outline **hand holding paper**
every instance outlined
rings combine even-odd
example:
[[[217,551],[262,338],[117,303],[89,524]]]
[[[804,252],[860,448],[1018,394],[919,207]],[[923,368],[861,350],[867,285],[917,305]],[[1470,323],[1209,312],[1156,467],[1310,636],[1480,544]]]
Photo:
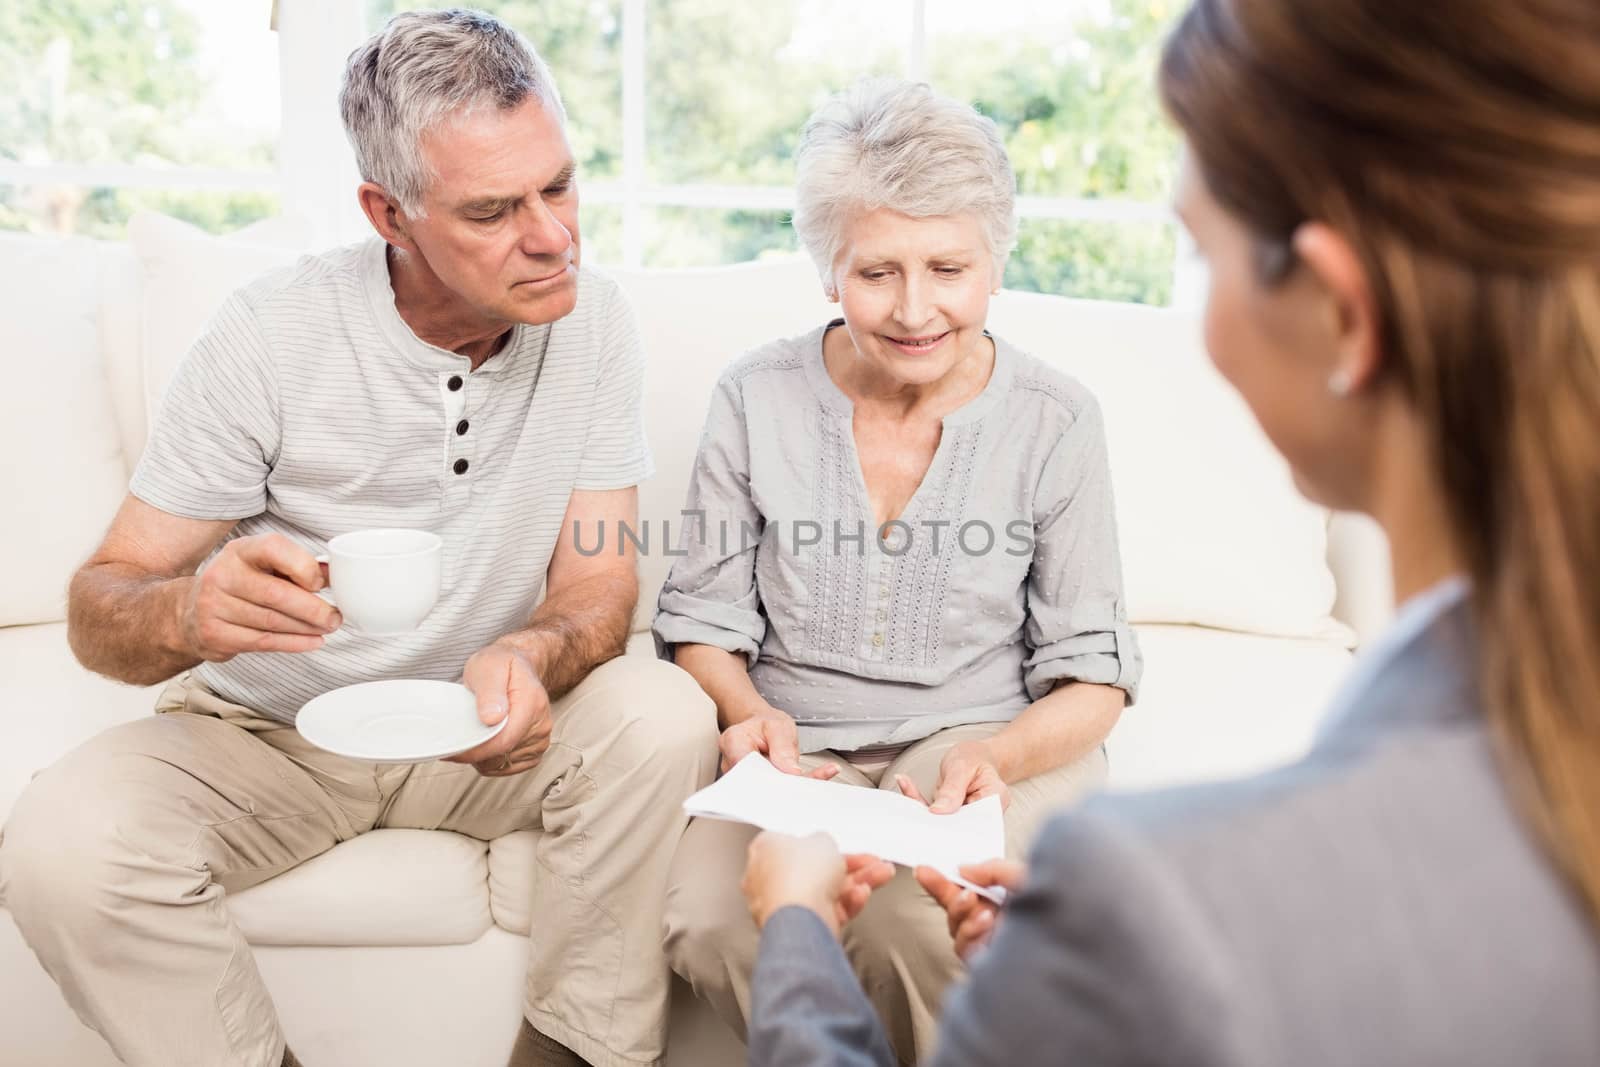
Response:
[[[856,788],[781,773],[758,754],[747,756],[717,782],[686,799],[684,806],[689,815],[740,822],[795,836],[823,832],[832,837],[841,852],[873,855],[905,867],[928,866],[994,900],[1004,899],[998,890],[974,886],[958,876],[959,867],[1004,856],[1004,825],[999,798],[989,796],[948,815],[934,814],[917,801],[887,790]]]
[[[994,887],[1003,893],[1020,888],[1027,872],[1023,864],[1002,858],[964,867],[962,872],[970,881],[963,883],[949,879],[939,872],[927,867],[917,867],[915,874],[918,882],[946,912],[947,922],[959,958],[969,963],[977,952],[988,943],[995,930],[999,915],[997,909],[1000,902],[975,887]]]
[[[837,936],[841,928],[861,911],[874,891],[891,881],[896,869],[888,862],[861,855],[842,856],[830,837],[822,832],[801,838],[764,831],[750,844],[742,887],[757,927],[764,927],[769,916],[785,906],[798,905],[814,911]]]

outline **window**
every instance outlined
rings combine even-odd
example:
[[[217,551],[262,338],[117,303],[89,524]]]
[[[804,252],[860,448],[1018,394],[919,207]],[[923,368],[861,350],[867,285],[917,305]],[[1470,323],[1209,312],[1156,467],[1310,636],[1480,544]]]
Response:
[[[214,230],[230,229],[277,212],[279,183],[275,162],[279,122],[278,52],[269,26],[270,0],[219,4],[196,0],[14,0],[0,8],[0,228],[119,237],[128,217],[141,206],[157,209]]]
[[[1153,86],[1160,44],[1177,6],[1161,0],[1043,3],[991,0],[978,4],[955,0],[928,0],[926,14],[927,77],[941,91],[971,102],[1000,125],[1018,182],[1020,234],[1005,280],[1011,288],[1166,305],[1171,299],[1176,233],[1165,203],[1177,154],[1176,143],[1161,114]]]
[[[1016,288],[1152,303],[1171,301],[1177,240],[1165,203],[1177,151],[1154,98],[1153,77],[1160,43],[1180,0],[883,0],[481,0],[480,5],[518,28],[542,51],[559,80],[583,174],[585,247],[596,261],[651,267],[706,265],[796,253],[791,227],[793,151],[805,117],[829,94],[863,74],[909,75],[980,107],[1003,131],[1019,181],[1019,242],[1005,281]],[[395,11],[419,5],[396,0],[15,0],[0,15],[0,226],[117,236],[131,211],[147,205],[222,231],[284,207],[315,219],[331,241],[365,232],[351,196],[344,147],[332,93],[346,54]],[[279,92],[279,53],[296,78]]]

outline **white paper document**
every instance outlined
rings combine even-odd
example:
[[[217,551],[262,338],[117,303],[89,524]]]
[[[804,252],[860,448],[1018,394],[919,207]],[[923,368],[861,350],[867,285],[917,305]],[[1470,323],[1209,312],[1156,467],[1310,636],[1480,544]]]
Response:
[[[746,823],[781,833],[802,836],[821,831],[830,835],[843,853],[867,853],[903,866],[927,865],[998,901],[1004,892],[974,886],[957,876],[958,867],[1005,856],[1004,822],[999,798],[991,796],[969,804],[952,814],[934,814],[923,804],[894,792],[850,786],[782,773],[759,754],[750,754],[712,785],[692,795],[683,804],[689,815]]]

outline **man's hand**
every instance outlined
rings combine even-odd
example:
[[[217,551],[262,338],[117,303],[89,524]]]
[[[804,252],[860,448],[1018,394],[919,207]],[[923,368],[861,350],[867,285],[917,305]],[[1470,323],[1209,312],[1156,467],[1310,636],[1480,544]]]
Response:
[[[952,814],[966,804],[991,795],[999,796],[1003,811],[1010,806],[1009,789],[996,766],[993,755],[982,741],[968,741],[952,746],[941,762],[940,774],[933,801],[928,802],[910,778],[904,775],[897,776],[896,783],[903,794],[925,804],[936,814]]]
[[[475,694],[480,721],[489,726],[508,718],[505,726],[495,737],[466,752],[450,757],[448,761],[472,764],[480,774],[489,778],[519,774],[535,767],[549,746],[552,728],[550,700],[533,663],[520,649],[498,642],[475,653],[464,668],[463,683]]]
[[[314,593],[326,585],[320,564],[310,552],[279,534],[242,537],[228,542],[192,581],[182,607],[180,632],[189,652],[198,659],[220,663],[242,652],[307,652],[323,647],[324,635],[337,630],[343,621],[337,609]]]
[[[996,927],[1000,909],[989,900],[950,880],[934,868],[923,866],[915,870],[917,881],[946,910],[948,927],[959,959],[969,963],[974,955],[989,942]],[[998,859],[959,868],[960,876],[982,887],[999,886],[1010,892],[1020,888],[1026,876],[1026,865],[1012,861]]]
[[[802,838],[765,831],[751,842],[742,887],[754,919],[760,928],[774,912],[788,905],[800,905],[817,913],[837,937],[841,928],[861,911],[873,891],[894,877],[894,865],[871,856],[860,855],[842,856],[830,836],[819,832]]]
[[[724,730],[719,739],[721,754],[721,770],[724,774],[750,753],[761,753],[779,770],[785,773],[825,780],[833,778],[839,770],[835,764],[830,763],[808,772],[802,770],[799,760],[797,727],[793,719],[778,710],[768,708]]]

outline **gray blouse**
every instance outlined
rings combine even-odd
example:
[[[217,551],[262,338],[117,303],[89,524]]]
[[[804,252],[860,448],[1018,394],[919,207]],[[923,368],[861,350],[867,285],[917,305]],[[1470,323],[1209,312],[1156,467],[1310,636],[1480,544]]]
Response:
[[[1114,685],[1135,696],[1142,658],[1126,618],[1103,425],[1098,405],[1084,386],[998,339],[992,378],[978,396],[947,416],[932,464],[901,516],[877,530],[853,439],[853,404],[828,375],[822,360],[823,336],[835,324],[761,347],[734,361],[716,386],[690,483],[680,552],[660,595],[653,631],[663,657],[678,643],[703,643],[746,655],[752,681],[763,698],[798,721],[802,751],[909,743],[956,724],[1009,721],[1063,679]]]

